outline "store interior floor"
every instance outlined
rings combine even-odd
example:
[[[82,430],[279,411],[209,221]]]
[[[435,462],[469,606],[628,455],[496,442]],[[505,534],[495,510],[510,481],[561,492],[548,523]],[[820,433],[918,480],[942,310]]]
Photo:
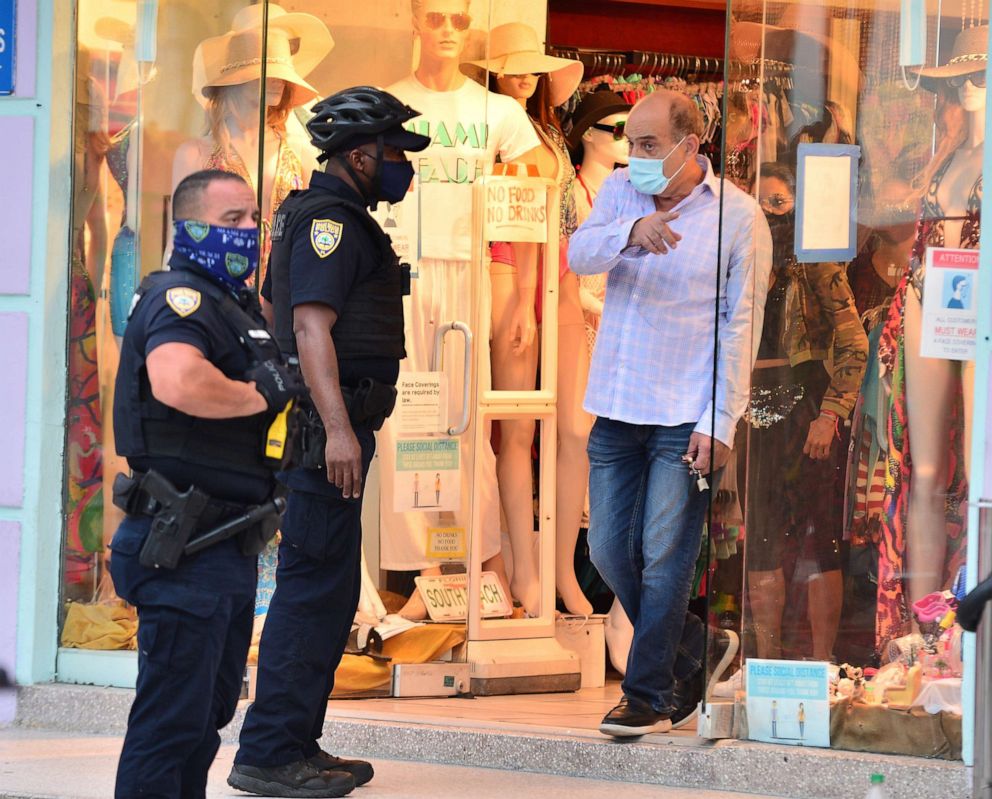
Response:
[[[598,726],[603,717],[619,700],[621,693],[619,680],[608,680],[604,687],[583,689],[574,693],[534,694],[454,698],[398,699],[336,699],[329,702],[329,715],[340,718],[407,722],[420,724],[455,725],[466,728],[491,729],[497,727],[505,731],[553,734],[599,738]],[[695,723],[690,723],[685,730],[673,732],[666,736],[687,742],[700,742],[695,733]],[[648,735],[644,740],[661,737]]]

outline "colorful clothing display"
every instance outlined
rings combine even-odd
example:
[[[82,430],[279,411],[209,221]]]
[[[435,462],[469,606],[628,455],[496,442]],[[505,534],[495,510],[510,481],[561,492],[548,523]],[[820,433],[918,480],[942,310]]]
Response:
[[[982,175],[976,178],[968,197],[965,217],[945,217],[937,198],[938,187],[953,158],[953,153],[936,171],[923,199],[922,215],[909,268],[898,288],[881,336],[879,354],[883,377],[891,395],[891,409],[886,423],[889,453],[879,562],[876,649],[881,652],[890,640],[911,632],[911,615],[905,592],[906,526],[913,470],[906,389],[906,363],[904,313],[909,289],[922,301],[927,248],[945,246],[946,221],[963,221],[959,246],[970,250],[979,246]],[[933,535],[946,535],[948,540],[943,573],[949,578],[956,573],[964,558],[968,487],[964,437],[965,429],[963,390],[960,380],[952,402],[944,500],[946,531],[932,530]]]
[[[65,567],[65,579],[71,583],[82,581],[93,566],[92,554],[103,549],[103,475],[102,420],[100,402],[96,331],[96,299],[93,286],[82,262],[74,259],[70,276],[71,299],[70,303],[67,404],[67,481]]]

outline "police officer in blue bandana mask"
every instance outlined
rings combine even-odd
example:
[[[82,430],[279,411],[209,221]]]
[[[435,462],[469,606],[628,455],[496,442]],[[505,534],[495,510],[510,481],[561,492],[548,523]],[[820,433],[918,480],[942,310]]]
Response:
[[[275,497],[274,460],[264,454],[271,424],[303,390],[302,382],[288,369],[266,327],[253,292],[244,285],[258,263],[257,208],[253,191],[238,175],[205,170],[185,178],[174,191],[175,243],[168,270],[148,275],[136,295],[123,341],[114,399],[114,427],[118,452],[127,459],[132,473],[116,477],[113,501],[127,513],[112,541],[111,574],[118,594],[136,607],[139,619],[137,688],[118,769],[115,796],[205,797],[208,770],[219,746],[218,730],[231,721],[238,701],[253,625],[257,554],[276,531],[282,500]]]

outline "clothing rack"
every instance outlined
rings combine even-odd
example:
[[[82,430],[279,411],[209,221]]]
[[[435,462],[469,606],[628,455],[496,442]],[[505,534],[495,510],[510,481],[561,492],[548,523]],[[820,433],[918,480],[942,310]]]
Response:
[[[649,77],[677,77],[694,80],[701,77],[716,78],[723,75],[724,59],[720,58],[637,50],[616,50],[574,47],[570,46],[553,46],[549,48],[550,55],[581,61],[585,68],[585,78],[589,79],[603,75],[620,75],[632,72]]]

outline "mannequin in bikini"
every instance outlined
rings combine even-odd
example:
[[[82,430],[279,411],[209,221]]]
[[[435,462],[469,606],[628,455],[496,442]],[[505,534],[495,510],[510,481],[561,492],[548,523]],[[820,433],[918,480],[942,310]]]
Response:
[[[511,164],[541,143],[518,104],[487,91],[461,73],[459,66],[472,26],[468,0],[411,0],[413,30],[421,56],[414,72],[386,89],[422,114],[410,123],[416,132],[431,136],[433,144],[414,159],[421,206],[435,211],[420,218],[420,257],[406,308],[406,359],[401,364],[401,372],[431,371],[442,367],[433,359],[434,335],[438,326],[454,320],[470,321],[472,313],[471,274],[472,239],[471,224],[471,183],[491,169],[496,160]],[[394,419],[389,419],[377,435],[381,482],[381,569],[438,574],[441,568],[428,555],[428,527],[455,525],[469,531],[468,504],[471,488],[467,466],[472,460],[473,424],[459,439],[462,509],[453,512],[395,511],[393,491],[398,435]],[[489,445],[474,457],[481,474],[482,567],[497,574],[511,594],[526,593],[509,589],[501,548],[495,457]],[[532,345],[535,335],[536,250],[531,246],[519,248],[527,277],[518,286],[519,295],[505,333],[523,349]],[[449,387],[448,419],[455,420],[461,412],[461,344],[449,335],[443,359]],[[428,614],[419,593],[415,591],[400,613],[410,619],[422,619]],[[488,303],[488,287],[482,286],[482,301]],[[489,368],[480,364],[480,373]]]
[[[933,247],[976,249],[979,245],[982,190],[982,152],[985,135],[987,25],[964,30],[956,39],[950,61],[942,66],[920,70],[922,87],[941,93],[938,149],[927,171],[916,241],[908,273],[894,300],[881,347],[883,364],[902,358],[904,385],[893,380],[893,407],[889,427],[890,451],[890,479],[895,485],[887,491],[888,524],[884,525],[879,570],[878,646],[909,631],[909,613],[914,602],[946,587],[963,555],[964,521],[973,393],[973,362],[921,357],[922,300],[925,282],[926,249]]]
[[[257,190],[261,62],[262,4],[256,4],[238,11],[228,33],[201,41],[194,56],[194,95],[207,108],[208,135],[184,142],[177,150],[173,164],[173,187],[189,174],[201,169],[218,169],[238,174]],[[324,24],[309,14],[288,13],[270,2],[265,91],[266,117],[261,209],[262,217],[259,286],[264,280],[270,245],[268,234],[272,217],[291,190],[305,188],[317,162],[308,141],[288,135],[286,122],[293,109],[318,99],[318,92],[303,79],[329,52],[334,43]],[[291,54],[291,40],[299,40],[297,51]]]
[[[618,165],[626,165],[628,161],[628,144],[622,130],[629,114],[630,105],[614,92],[598,91],[586,96],[573,113],[573,125],[568,136],[569,148],[578,165],[576,180],[573,187],[578,224],[582,224],[588,216],[601,185]],[[607,278],[603,275],[579,276],[580,299],[584,315],[590,354],[593,348],[602,313]]]
[[[557,420],[558,442],[556,493],[556,589],[569,613],[589,615],[593,608],[580,588],[574,572],[574,556],[586,495],[589,468],[586,447],[592,419],[581,407],[588,375],[589,358],[577,276],[568,270],[565,256],[568,238],[577,226],[574,191],[574,169],[553,107],[569,99],[581,79],[582,69],[576,62],[546,56],[533,29],[519,22],[493,28],[490,41],[490,61],[475,64],[490,72],[490,89],[517,101],[528,112],[532,126],[541,139],[541,145],[526,157],[541,176],[555,179],[561,191],[559,239]],[[501,501],[513,548],[513,573],[511,587],[528,612],[535,613],[540,585],[533,535],[531,448],[535,431],[534,420],[502,420],[498,474]],[[505,330],[514,295],[514,284],[521,279],[513,265],[502,263],[495,245],[491,273],[493,300],[492,380],[495,390],[534,390],[538,357],[537,344],[522,352],[515,350]]]

